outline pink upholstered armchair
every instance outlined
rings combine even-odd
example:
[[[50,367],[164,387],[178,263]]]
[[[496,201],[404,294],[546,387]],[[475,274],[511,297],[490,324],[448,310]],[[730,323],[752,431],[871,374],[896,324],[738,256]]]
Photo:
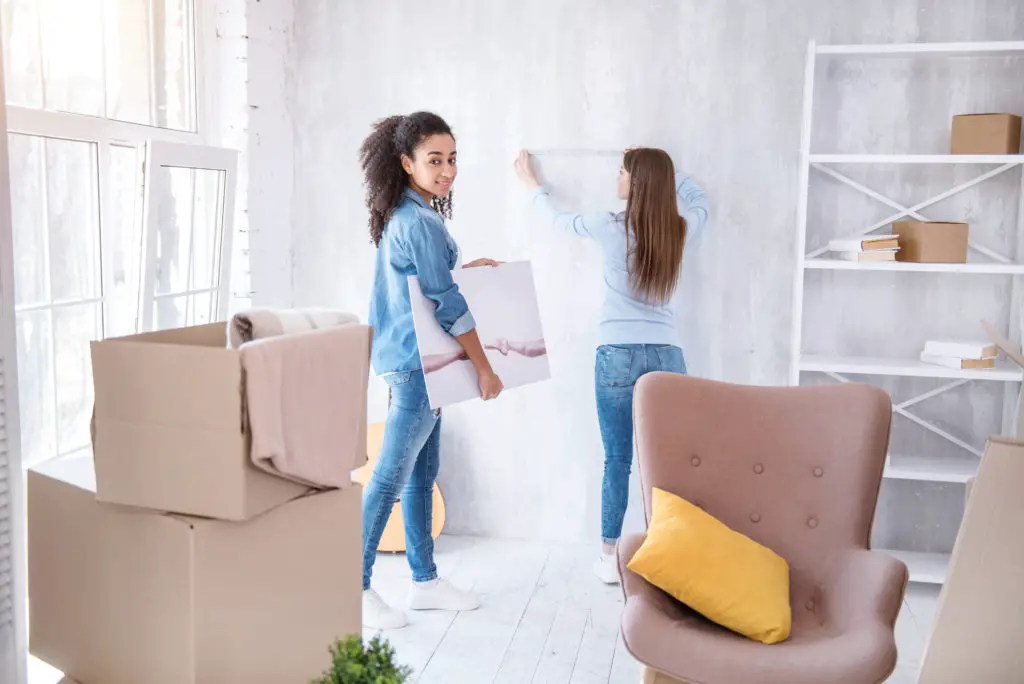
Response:
[[[889,438],[892,405],[886,392],[867,385],[853,384],[813,387],[761,387],[741,386],[664,373],[643,376],[636,388],[634,411],[636,450],[647,522],[651,514],[651,489],[656,486],[687,499],[731,527],[779,553],[791,566],[792,633],[784,643],[764,646],[712,624],[627,569],[626,565],[643,541],[643,535],[626,536],[619,542],[619,565],[626,602],[622,618],[623,639],[630,653],[646,667],[645,682],[661,684],[878,684],[894,671],[897,657],[894,627],[909,576],[905,565],[889,555],[867,549]]]

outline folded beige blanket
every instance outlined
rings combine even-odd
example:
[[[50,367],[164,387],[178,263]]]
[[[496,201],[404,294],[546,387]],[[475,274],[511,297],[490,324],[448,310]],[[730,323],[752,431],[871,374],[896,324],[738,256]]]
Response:
[[[359,322],[358,317],[348,312],[319,308],[287,309],[263,308],[255,308],[242,311],[234,315],[228,325],[228,336],[231,348],[238,349],[242,344],[258,339],[297,332],[312,330]]]
[[[239,348],[243,370],[248,427],[251,437],[251,458],[255,466],[276,475],[317,488],[341,488],[351,484],[351,471],[366,464],[367,393],[372,330],[368,325],[352,324],[265,338],[245,343]]]

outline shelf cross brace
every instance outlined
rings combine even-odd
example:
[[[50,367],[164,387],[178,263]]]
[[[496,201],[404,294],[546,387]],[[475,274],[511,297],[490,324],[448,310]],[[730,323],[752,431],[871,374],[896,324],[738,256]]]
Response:
[[[957,380],[942,385],[926,392],[915,396],[898,404],[894,403],[892,407],[893,412],[980,458],[983,452],[932,423],[908,411],[907,408],[949,391],[969,382],[969,380]],[[852,381],[844,375],[832,372],[827,372],[824,374],[841,383],[848,383]]]
[[[858,232],[857,235],[865,235],[906,216],[910,216],[920,221],[931,221],[918,211],[939,202],[1001,174],[1018,165],[1014,163],[1005,164],[980,175],[968,181],[929,198],[911,207],[907,207],[833,169],[818,163],[812,163],[811,167],[856,190],[894,209],[898,212]],[[1000,263],[1012,263],[1011,259],[995,251],[969,240],[969,246],[979,252]],[[805,258],[814,258],[828,251],[827,245],[810,253]]]

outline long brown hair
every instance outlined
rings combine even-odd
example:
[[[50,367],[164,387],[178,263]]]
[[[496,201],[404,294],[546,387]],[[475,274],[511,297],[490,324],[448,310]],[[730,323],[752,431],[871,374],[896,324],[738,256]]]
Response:
[[[630,174],[630,185],[625,214],[627,259],[630,283],[635,293],[650,301],[664,303],[670,299],[678,282],[687,230],[686,221],[679,214],[674,180],[675,174],[673,162],[668,154],[662,150],[653,148],[640,148],[626,152],[623,162],[623,169]]]

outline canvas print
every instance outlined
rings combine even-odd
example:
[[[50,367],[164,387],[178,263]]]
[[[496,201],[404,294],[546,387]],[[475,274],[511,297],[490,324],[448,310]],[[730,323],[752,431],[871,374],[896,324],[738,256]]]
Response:
[[[504,391],[548,379],[550,374],[546,347],[541,324],[532,269],[529,261],[503,263],[499,266],[456,269],[452,276],[466,300],[477,324],[478,335],[492,366],[504,385]],[[435,409],[479,397],[478,377],[475,369],[454,337],[444,332],[434,316],[434,303],[423,295],[416,276],[409,276],[409,286],[414,322],[430,405]]]

